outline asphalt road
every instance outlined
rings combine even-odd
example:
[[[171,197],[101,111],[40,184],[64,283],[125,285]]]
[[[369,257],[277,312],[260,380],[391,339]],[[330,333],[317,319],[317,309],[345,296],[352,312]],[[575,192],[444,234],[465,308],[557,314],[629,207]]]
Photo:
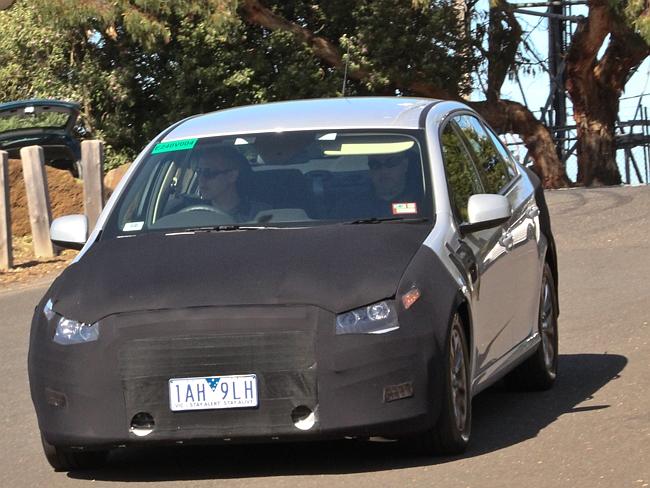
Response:
[[[317,444],[160,449],[116,452],[103,470],[67,474],[53,472],[42,455],[35,416],[29,396],[26,367],[28,326],[35,303],[44,291],[43,286],[0,294],[0,329],[2,340],[2,423],[0,439],[0,487],[37,487],[86,486],[93,480],[93,486],[168,486],[172,487],[241,486],[326,486],[393,487],[397,486],[478,487],[528,486],[533,487],[650,487],[650,187],[557,191],[548,196],[559,253],[561,313],[559,379],[553,391],[541,393],[512,393],[496,386],[474,399],[473,439],[470,450],[460,458],[430,458],[414,456],[395,444],[362,443],[353,441]]]

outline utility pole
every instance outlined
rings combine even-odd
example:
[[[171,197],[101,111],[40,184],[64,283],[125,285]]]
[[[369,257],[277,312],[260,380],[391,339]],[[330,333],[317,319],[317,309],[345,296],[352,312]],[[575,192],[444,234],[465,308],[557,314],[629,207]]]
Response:
[[[568,13],[563,2],[552,2],[548,8],[549,14],[548,18],[549,56],[549,73],[552,102],[549,117],[549,123],[558,142],[557,147],[558,156],[562,162],[566,159],[565,150],[565,144],[566,132],[563,128],[567,125],[565,79],[565,73],[564,69],[567,46],[566,32],[568,27],[566,18]]]

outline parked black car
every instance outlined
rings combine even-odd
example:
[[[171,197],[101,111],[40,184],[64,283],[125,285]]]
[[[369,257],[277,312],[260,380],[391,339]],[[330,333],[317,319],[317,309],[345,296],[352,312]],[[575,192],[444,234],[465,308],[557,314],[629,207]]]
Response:
[[[61,169],[68,169],[75,177],[79,177],[81,173],[81,151],[79,137],[83,132],[77,123],[80,111],[80,105],[76,103],[57,100],[39,99],[31,99],[0,104],[0,150],[7,151],[11,159],[20,159],[20,148],[35,145],[43,146],[46,164]]]

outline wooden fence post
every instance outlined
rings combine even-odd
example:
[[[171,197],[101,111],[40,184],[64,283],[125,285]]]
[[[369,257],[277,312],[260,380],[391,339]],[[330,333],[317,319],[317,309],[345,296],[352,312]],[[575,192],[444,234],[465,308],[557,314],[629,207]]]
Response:
[[[83,185],[84,191],[84,209],[88,221],[89,234],[95,226],[103,207],[103,179],[104,147],[103,142],[95,140],[88,140],[81,143]]]
[[[4,151],[0,151],[0,270],[6,270],[13,267],[12,237],[11,230],[10,197],[10,190],[8,164],[8,153]]]
[[[54,257],[53,245],[50,239],[51,210],[47,180],[44,163],[44,155],[43,148],[39,146],[29,146],[20,150],[29,211],[33,242],[34,252],[37,257]]]

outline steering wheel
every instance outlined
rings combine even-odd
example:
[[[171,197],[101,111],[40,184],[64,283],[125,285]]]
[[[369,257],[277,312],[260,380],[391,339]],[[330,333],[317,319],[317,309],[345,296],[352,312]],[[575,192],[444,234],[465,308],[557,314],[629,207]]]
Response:
[[[195,204],[184,208],[177,212],[178,214],[196,211],[206,211],[214,213],[225,216],[231,219],[231,216],[225,212],[212,206],[208,204]]]

